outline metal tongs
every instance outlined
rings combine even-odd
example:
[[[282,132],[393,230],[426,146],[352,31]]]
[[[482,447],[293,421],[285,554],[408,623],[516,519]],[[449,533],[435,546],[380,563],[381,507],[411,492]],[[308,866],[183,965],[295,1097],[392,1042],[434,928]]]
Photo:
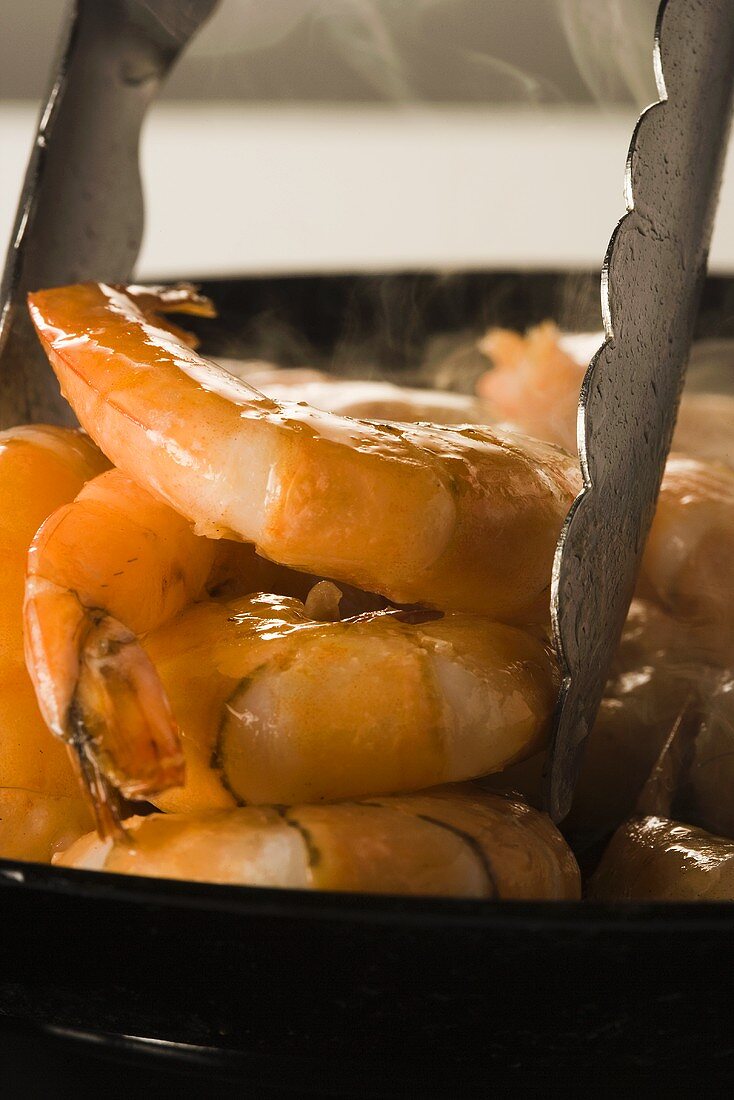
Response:
[[[75,0],[69,12],[47,101],[42,111],[20,201],[0,290],[0,429],[27,422],[73,423],[73,414],[61,396],[34,333],[26,306],[26,295],[31,290],[90,280],[130,282],[143,233],[143,199],[138,164],[139,135],[145,112],[185,46],[215,8],[219,0]]]
[[[659,102],[645,110],[636,125],[627,158],[626,197],[628,212],[613,232],[602,271],[602,310],[607,339],[590,364],[580,394],[577,435],[584,488],[569,512],[557,547],[552,580],[552,616],[555,639],[564,674],[546,780],[547,805],[552,818],[560,821],[569,811],[584,742],[591,730],[630,604],[671,441],[702,288],[730,125],[734,92],[734,3],[730,0],[663,0],[658,13],[653,51]]]
[[[627,164],[627,212],[612,236],[602,273],[602,307],[607,339],[589,367],[580,396],[578,434],[584,489],[571,509],[558,544],[552,578],[552,619],[564,674],[547,777],[547,807],[556,821],[564,817],[570,806],[583,743],[592,727],[631,598],[671,439],[703,280],[732,109],[734,82],[734,3],[730,0],[662,0],[657,23],[654,56],[660,101],[643,113],[634,132]],[[59,66],[37,134],[2,283],[0,333],[0,428],[25,421],[69,422],[70,416],[32,332],[24,302],[28,290],[84,280],[129,281],[140,244],[144,214],[137,162],[138,137],[145,109],[186,43],[217,5],[213,0],[77,0],[71,16]]]

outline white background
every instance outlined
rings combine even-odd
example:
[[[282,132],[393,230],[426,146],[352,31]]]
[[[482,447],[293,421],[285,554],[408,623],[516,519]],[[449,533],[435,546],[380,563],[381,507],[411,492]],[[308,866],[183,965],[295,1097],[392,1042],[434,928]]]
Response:
[[[139,268],[140,277],[264,271],[418,267],[600,267],[611,230],[624,211],[622,191],[625,155],[636,112],[633,108],[602,113],[591,107],[536,110],[485,107],[353,108],[170,102],[155,105],[143,134],[142,159],[147,205],[147,227]],[[7,241],[36,119],[36,103],[0,103],[0,240]],[[712,270],[734,271],[734,170],[728,170],[711,257]]]

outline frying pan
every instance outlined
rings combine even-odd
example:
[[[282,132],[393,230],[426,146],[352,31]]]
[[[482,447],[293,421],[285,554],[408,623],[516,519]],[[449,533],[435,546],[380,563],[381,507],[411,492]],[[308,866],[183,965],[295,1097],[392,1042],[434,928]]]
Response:
[[[89,1037],[114,1049],[142,1047],[198,1063],[245,1067],[255,1080],[301,1091],[391,1092],[468,1089],[481,1078],[489,1088],[494,1075],[532,1069],[551,1087],[550,1069],[559,1074],[618,1071],[692,1073],[734,1071],[734,904],[533,903],[401,898],[227,887],[127,877],[0,860],[0,1013]],[[372,372],[408,383],[426,379],[419,366],[431,348],[469,340],[491,323],[523,327],[550,317],[572,331],[598,328],[598,274],[550,272],[404,273],[381,276],[350,275],[204,280],[201,285],[219,306],[219,320],[197,322],[204,353],[329,366],[346,374]],[[734,278],[709,278],[699,318],[698,338],[734,338]],[[452,384],[471,390],[472,359],[457,357]]]

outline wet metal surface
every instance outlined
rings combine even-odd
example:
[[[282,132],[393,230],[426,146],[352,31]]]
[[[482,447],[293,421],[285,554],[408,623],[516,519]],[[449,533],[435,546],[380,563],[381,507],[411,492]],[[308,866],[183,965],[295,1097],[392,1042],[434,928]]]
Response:
[[[585,486],[570,513],[560,539],[554,566],[552,605],[554,628],[565,671],[548,776],[548,807],[556,821],[568,813],[583,743],[595,719],[607,673],[628,609],[671,438],[703,281],[731,116],[734,85],[734,4],[729,0],[669,0],[661,5],[656,32],[655,65],[660,101],[642,114],[632,139],[627,165],[626,190],[628,212],[614,231],[607,253],[602,279],[602,304],[607,340],[592,361],[581,392],[578,427],[579,448]]]
[[[72,423],[73,414],[63,399],[31,326],[25,303],[27,291],[86,280],[129,282],[143,233],[143,203],[138,163],[138,138],[146,110],[188,40],[215,8],[215,0],[79,0],[71,7],[47,102],[41,114],[6,262],[0,294],[0,429],[24,422]]]

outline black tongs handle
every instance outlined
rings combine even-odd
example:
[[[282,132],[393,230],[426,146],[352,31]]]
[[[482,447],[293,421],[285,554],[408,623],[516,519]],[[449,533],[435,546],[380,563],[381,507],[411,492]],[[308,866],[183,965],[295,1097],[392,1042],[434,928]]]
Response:
[[[24,300],[30,290],[87,280],[130,281],[143,234],[143,200],[138,161],[139,135],[146,110],[184,46],[217,5],[218,0],[77,0],[70,9],[48,99],[42,111],[7,257],[0,294],[0,429],[23,422],[73,423],[72,413],[62,397],[33,333]]]

